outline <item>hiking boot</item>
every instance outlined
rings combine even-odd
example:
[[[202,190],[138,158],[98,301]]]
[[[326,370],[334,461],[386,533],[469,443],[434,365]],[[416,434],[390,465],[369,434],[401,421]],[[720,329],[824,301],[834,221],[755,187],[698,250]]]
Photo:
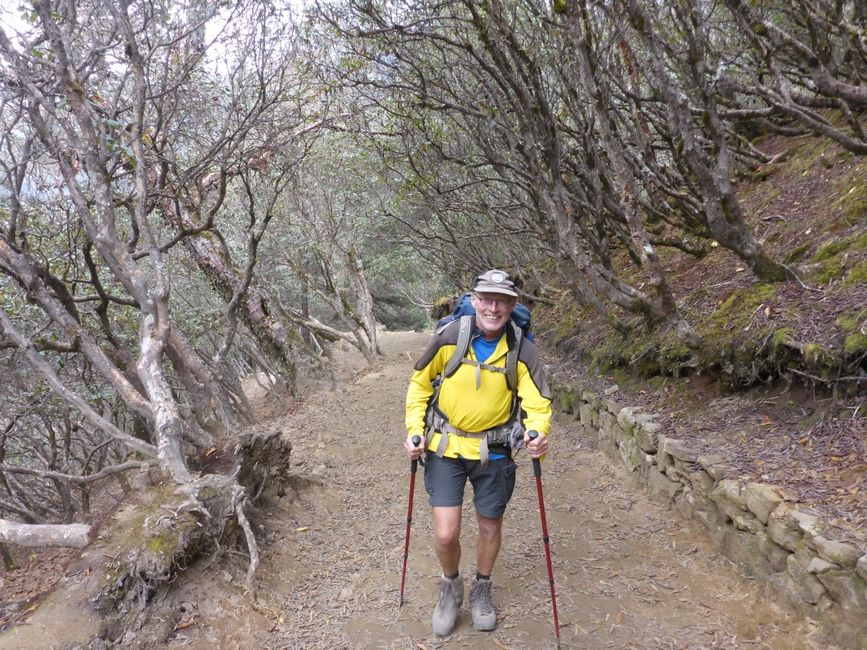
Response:
[[[492,602],[492,581],[489,579],[477,579],[472,582],[469,594],[470,608],[472,617],[473,625],[476,629],[484,631],[489,631],[494,629],[496,625],[496,614]]]
[[[440,579],[440,586],[438,599],[433,613],[432,622],[433,632],[440,637],[450,635],[456,623],[458,613],[463,602],[464,594],[464,583],[463,578],[459,573],[455,578],[450,579],[442,575]]]

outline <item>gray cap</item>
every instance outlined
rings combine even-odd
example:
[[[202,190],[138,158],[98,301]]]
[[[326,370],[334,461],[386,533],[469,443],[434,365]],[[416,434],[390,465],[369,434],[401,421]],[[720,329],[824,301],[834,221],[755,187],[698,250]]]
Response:
[[[493,269],[483,273],[477,277],[475,285],[473,289],[477,292],[502,294],[517,297],[518,294],[513,283],[506,272],[497,269]]]

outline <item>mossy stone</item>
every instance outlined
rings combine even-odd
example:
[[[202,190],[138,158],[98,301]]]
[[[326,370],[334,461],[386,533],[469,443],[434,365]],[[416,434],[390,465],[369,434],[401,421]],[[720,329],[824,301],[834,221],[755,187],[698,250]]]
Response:
[[[843,213],[843,220],[850,225],[854,225],[859,222],[867,222],[867,186],[863,182],[864,167],[863,164],[855,168],[852,172],[860,172],[860,182],[851,177],[844,179],[844,183],[852,185],[832,204],[833,207],[841,209]]]
[[[855,332],[846,336],[844,343],[844,351],[847,356],[855,356],[867,351],[867,335],[863,334],[860,332]]]
[[[867,260],[862,260],[846,273],[843,285],[846,286],[867,285]]]
[[[814,277],[817,282],[823,284],[827,284],[845,275],[845,270],[842,264],[842,261],[838,256],[830,259],[823,261],[819,270],[815,273]]]
[[[804,258],[804,257],[811,247],[811,243],[805,243],[796,247],[789,252],[785,259],[786,264],[791,264],[799,261]]]
[[[807,343],[802,350],[802,355],[806,364],[811,367],[816,368],[826,365],[833,362],[833,356],[830,352],[826,350],[818,343]]]

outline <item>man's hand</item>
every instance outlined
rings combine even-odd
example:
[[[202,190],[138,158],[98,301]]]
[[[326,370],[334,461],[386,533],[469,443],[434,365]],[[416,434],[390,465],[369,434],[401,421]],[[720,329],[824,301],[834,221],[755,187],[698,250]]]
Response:
[[[524,442],[526,447],[532,458],[539,458],[546,454],[549,448],[549,442],[546,435],[540,433],[535,439],[531,439],[527,432],[524,433]]]
[[[410,460],[418,460],[424,451],[424,438],[414,436],[412,437],[407,437],[405,441],[405,449]],[[414,437],[419,439],[418,445],[414,445],[412,439]]]

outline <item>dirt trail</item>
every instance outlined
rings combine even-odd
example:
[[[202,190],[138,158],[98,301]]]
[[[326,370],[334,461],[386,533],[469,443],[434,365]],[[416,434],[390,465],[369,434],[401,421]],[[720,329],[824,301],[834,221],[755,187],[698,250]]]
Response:
[[[506,516],[504,543],[494,576],[499,625],[492,634],[474,631],[465,608],[453,636],[438,640],[429,629],[438,570],[431,548],[431,521],[421,471],[418,475],[405,605],[398,608],[410,465],[402,452],[403,398],[412,360],[427,340],[427,334],[397,333],[384,335],[386,360],[372,371],[311,396],[279,423],[292,434],[295,483],[286,497],[272,500],[257,516],[263,553],[254,605],[240,590],[245,567],[241,557],[217,567],[194,566],[167,596],[183,604],[186,616],[168,647],[214,648],[548,648],[554,645],[547,579],[532,468],[527,455],[518,455],[519,474],[515,495]],[[566,421],[554,424],[551,456],[544,464],[544,483],[564,648],[764,648],[792,650],[825,647],[812,639],[810,626],[788,617],[714,552],[701,533],[631,487],[625,474],[611,467]],[[475,529],[468,488],[465,510],[463,573],[471,575],[475,566],[471,552]],[[350,361],[346,371],[361,369]]]

